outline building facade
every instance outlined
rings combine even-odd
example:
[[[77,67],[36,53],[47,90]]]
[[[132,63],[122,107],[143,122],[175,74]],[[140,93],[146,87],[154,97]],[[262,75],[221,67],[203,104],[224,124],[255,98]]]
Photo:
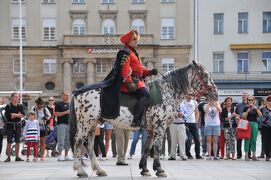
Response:
[[[163,72],[188,64],[191,60],[191,48],[193,40],[193,2],[188,0],[159,0],[155,1],[151,0],[22,0],[22,26],[23,48],[23,87],[24,91],[29,93],[24,98],[27,103],[32,105],[37,95],[45,97],[53,96],[58,97],[59,93],[65,90],[70,92],[84,85],[102,80],[110,71],[114,63],[117,51],[123,47],[118,38],[131,29],[138,29],[141,35],[138,51],[145,65],[150,68],[156,68]],[[9,96],[10,92],[19,91],[19,0],[2,0],[0,3],[0,59],[1,63],[0,70],[0,96]]]
[[[259,98],[271,93],[271,7],[271,0],[226,0],[228,1],[220,0],[204,0],[199,2],[199,28],[198,26],[199,38],[198,43],[199,61],[204,64],[211,73],[218,87],[220,96],[222,98],[229,95],[233,97],[236,102],[241,100],[241,94],[245,92],[256,96]]]

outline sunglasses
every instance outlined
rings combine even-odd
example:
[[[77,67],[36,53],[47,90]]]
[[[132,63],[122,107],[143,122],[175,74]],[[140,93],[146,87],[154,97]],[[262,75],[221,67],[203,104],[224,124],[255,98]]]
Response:
[[[49,99],[49,101],[53,101],[55,100]]]

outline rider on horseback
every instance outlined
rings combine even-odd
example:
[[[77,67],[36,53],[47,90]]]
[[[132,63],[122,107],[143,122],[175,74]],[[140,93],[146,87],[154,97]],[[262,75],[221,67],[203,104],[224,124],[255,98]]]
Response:
[[[126,48],[129,52],[127,56],[122,57],[122,63],[121,61],[122,66],[121,71],[122,82],[121,87],[121,92],[130,94],[137,97],[137,102],[134,108],[134,117],[131,126],[134,127],[139,127],[140,125],[142,114],[143,116],[144,109],[149,97],[149,91],[144,82],[145,77],[158,74],[158,70],[154,69],[150,70],[143,66],[139,56],[136,50],[134,49],[137,47],[137,43],[139,39],[139,34],[137,30],[131,30],[120,38],[121,42],[125,45],[125,50]]]

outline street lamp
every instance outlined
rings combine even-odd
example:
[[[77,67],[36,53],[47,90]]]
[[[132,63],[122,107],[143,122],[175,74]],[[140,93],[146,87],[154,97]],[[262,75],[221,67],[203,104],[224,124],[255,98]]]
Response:
[[[197,63],[199,61],[198,58],[198,0],[194,0],[194,59]]]
[[[20,102],[22,105],[22,101],[23,87],[23,63],[22,48],[22,3],[21,1],[23,0],[19,0],[19,17],[20,15],[19,20],[19,33],[20,47],[20,51],[19,49],[20,55]]]

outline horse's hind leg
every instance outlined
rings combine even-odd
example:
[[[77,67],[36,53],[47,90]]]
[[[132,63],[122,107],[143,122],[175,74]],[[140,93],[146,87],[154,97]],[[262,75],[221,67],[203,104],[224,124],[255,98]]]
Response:
[[[150,151],[151,148],[153,143],[153,130],[148,130],[147,135],[147,136],[144,148],[144,154],[141,158],[139,165],[139,168],[142,169],[141,174],[143,176],[151,176],[151,174],[150,174],[148,169],[147,168],[147,161]]]
[[[83,140],[81,140],[85,138],[82,137],[82,138],[78,138],[78,134],[75,139],[74,150],[74,158],[75,158],[73,162],[73,169],[77,171],[77,176],[80,177],[88,177],[88,175],[84,170],[82,167],[82,160],[81,153],[81,149],[83,142]]]
[[[96,157],[94,151],[94,144],[95,130],[91,132],[90,133],[88,137],[88,143],[87,150],[89,155],[89,159],[90,158],[93,171],[97,170],[96,173],[99,176],[107,176],[107,174],[99,165]]]
[[[154,153],[153,170],[156,171],[157,171],[156,174],[158,177],[167,177],[167,174],[166,176],[165,172],[161,167],[159,155],[159,153],[161,150],[163,139],[163,138],[165,131],[161,131],[163,132],[156,132],[154,138],[153,143]],[[161,130],[161,128],[157,128],[157,129],[154,130],[157,131]]]

